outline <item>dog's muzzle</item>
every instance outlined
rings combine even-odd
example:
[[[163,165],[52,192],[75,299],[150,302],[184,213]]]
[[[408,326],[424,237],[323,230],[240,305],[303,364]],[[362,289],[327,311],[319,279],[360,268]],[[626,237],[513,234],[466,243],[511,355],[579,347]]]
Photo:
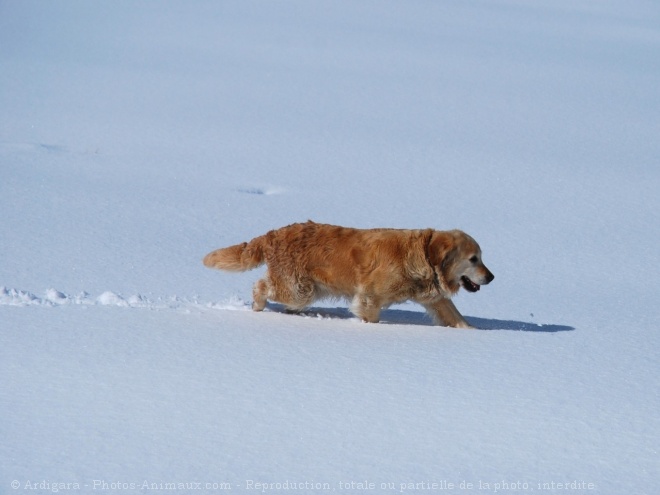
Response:
[[[466,276],[461,276],[461,284],[464,289],[470,292],[476,292],[480,290],[480,285],[476,283]],[[482,282],[483,285],[488,284],[494,280],[494,275],[488,270],[485,276],[485,281]]]
[[[466,276],[462,276],[461,279],[461,284],[465,290],[469,291],[470,292],[476,292],[480,289],[480,285],[475,283],[470,279]]]

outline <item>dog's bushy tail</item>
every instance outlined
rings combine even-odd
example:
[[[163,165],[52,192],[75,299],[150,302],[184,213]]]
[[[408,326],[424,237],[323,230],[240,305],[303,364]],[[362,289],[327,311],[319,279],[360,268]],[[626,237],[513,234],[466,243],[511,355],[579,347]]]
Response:
[[[265,236],[260,236],[250,241],[216,250],[206,255],[203,260],[203,264],[207,267],[231,271],[247,271],[262,265],[265,261],[264,249],[266,245],[266,240]]]

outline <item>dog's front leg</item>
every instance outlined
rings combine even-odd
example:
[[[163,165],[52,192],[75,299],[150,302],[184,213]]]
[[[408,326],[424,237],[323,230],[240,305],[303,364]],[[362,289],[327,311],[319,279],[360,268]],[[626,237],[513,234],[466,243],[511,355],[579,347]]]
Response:
[[[457,309],[451,300],[446,298],[439,298],[431,304],[423,304],[437,325],[459,328],[466,328],[470,329],[474,328],[467,322]]]

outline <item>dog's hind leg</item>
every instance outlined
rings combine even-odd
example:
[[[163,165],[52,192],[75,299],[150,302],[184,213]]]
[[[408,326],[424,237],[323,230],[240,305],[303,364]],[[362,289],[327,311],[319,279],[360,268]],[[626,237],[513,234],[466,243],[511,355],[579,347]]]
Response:
[[[265,308],[268,296],[269,290],[269,284],[266,278],[258,280],[253,287],[253,302],[252,307],[253,311],[261,311]]]
[[[294,313],[299,312],[312,303],[317,297],[315,286],[312,280],[304,279],[296,279],[290,276],[278,277],[271,273],[266,282],[266,290],[264,293],[260,287],[260,291],[265,294],[262,300],[265,306],[265,298],[285,305],[288,312]],[[259,282],[255,285],[255,303],[257,300],[257,285]]]
[[[378,323],[382,306],[382,302],[377,298],[373,296],[361,293],[357,293],[354,297],[351,304],[351,311],[365,322],[370,323]]]
[[[287,300],[282,300],[283,303],[287,305],[287,309],[292,312],[300,312],[306,307],[310,305],[313,301],[317,299],[315,285],[312,280],[303,279],[301,280],[297,280],[290,289],[286,291]]]

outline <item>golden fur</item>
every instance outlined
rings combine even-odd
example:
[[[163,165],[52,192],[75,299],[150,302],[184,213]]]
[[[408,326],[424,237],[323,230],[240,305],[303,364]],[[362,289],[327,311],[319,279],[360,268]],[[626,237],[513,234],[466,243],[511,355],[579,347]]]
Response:
[[[253,291],[253,310],[262,311],[268,299],[284,304],[289,310],[298,311],[323,297],[343,297],[351,300],[351,311],[366,322],[378,322],[381,309],[391,304],[411,300],[423,305],[438,325],[466,328],[470,327],[450,299],[462,286],[470,292],[478,291],[480,285],[489,283],[495,278],[482,262],[480,246],[470,236],[458,230],[451,231],[380,229],[357,229],[316,223],[309,221],[273,230],[248,242],[216,250],[205,256],[203,263],[207,267],[233,271],[245,271],[266,263],[268,267],[265,277],[255,283]]]

